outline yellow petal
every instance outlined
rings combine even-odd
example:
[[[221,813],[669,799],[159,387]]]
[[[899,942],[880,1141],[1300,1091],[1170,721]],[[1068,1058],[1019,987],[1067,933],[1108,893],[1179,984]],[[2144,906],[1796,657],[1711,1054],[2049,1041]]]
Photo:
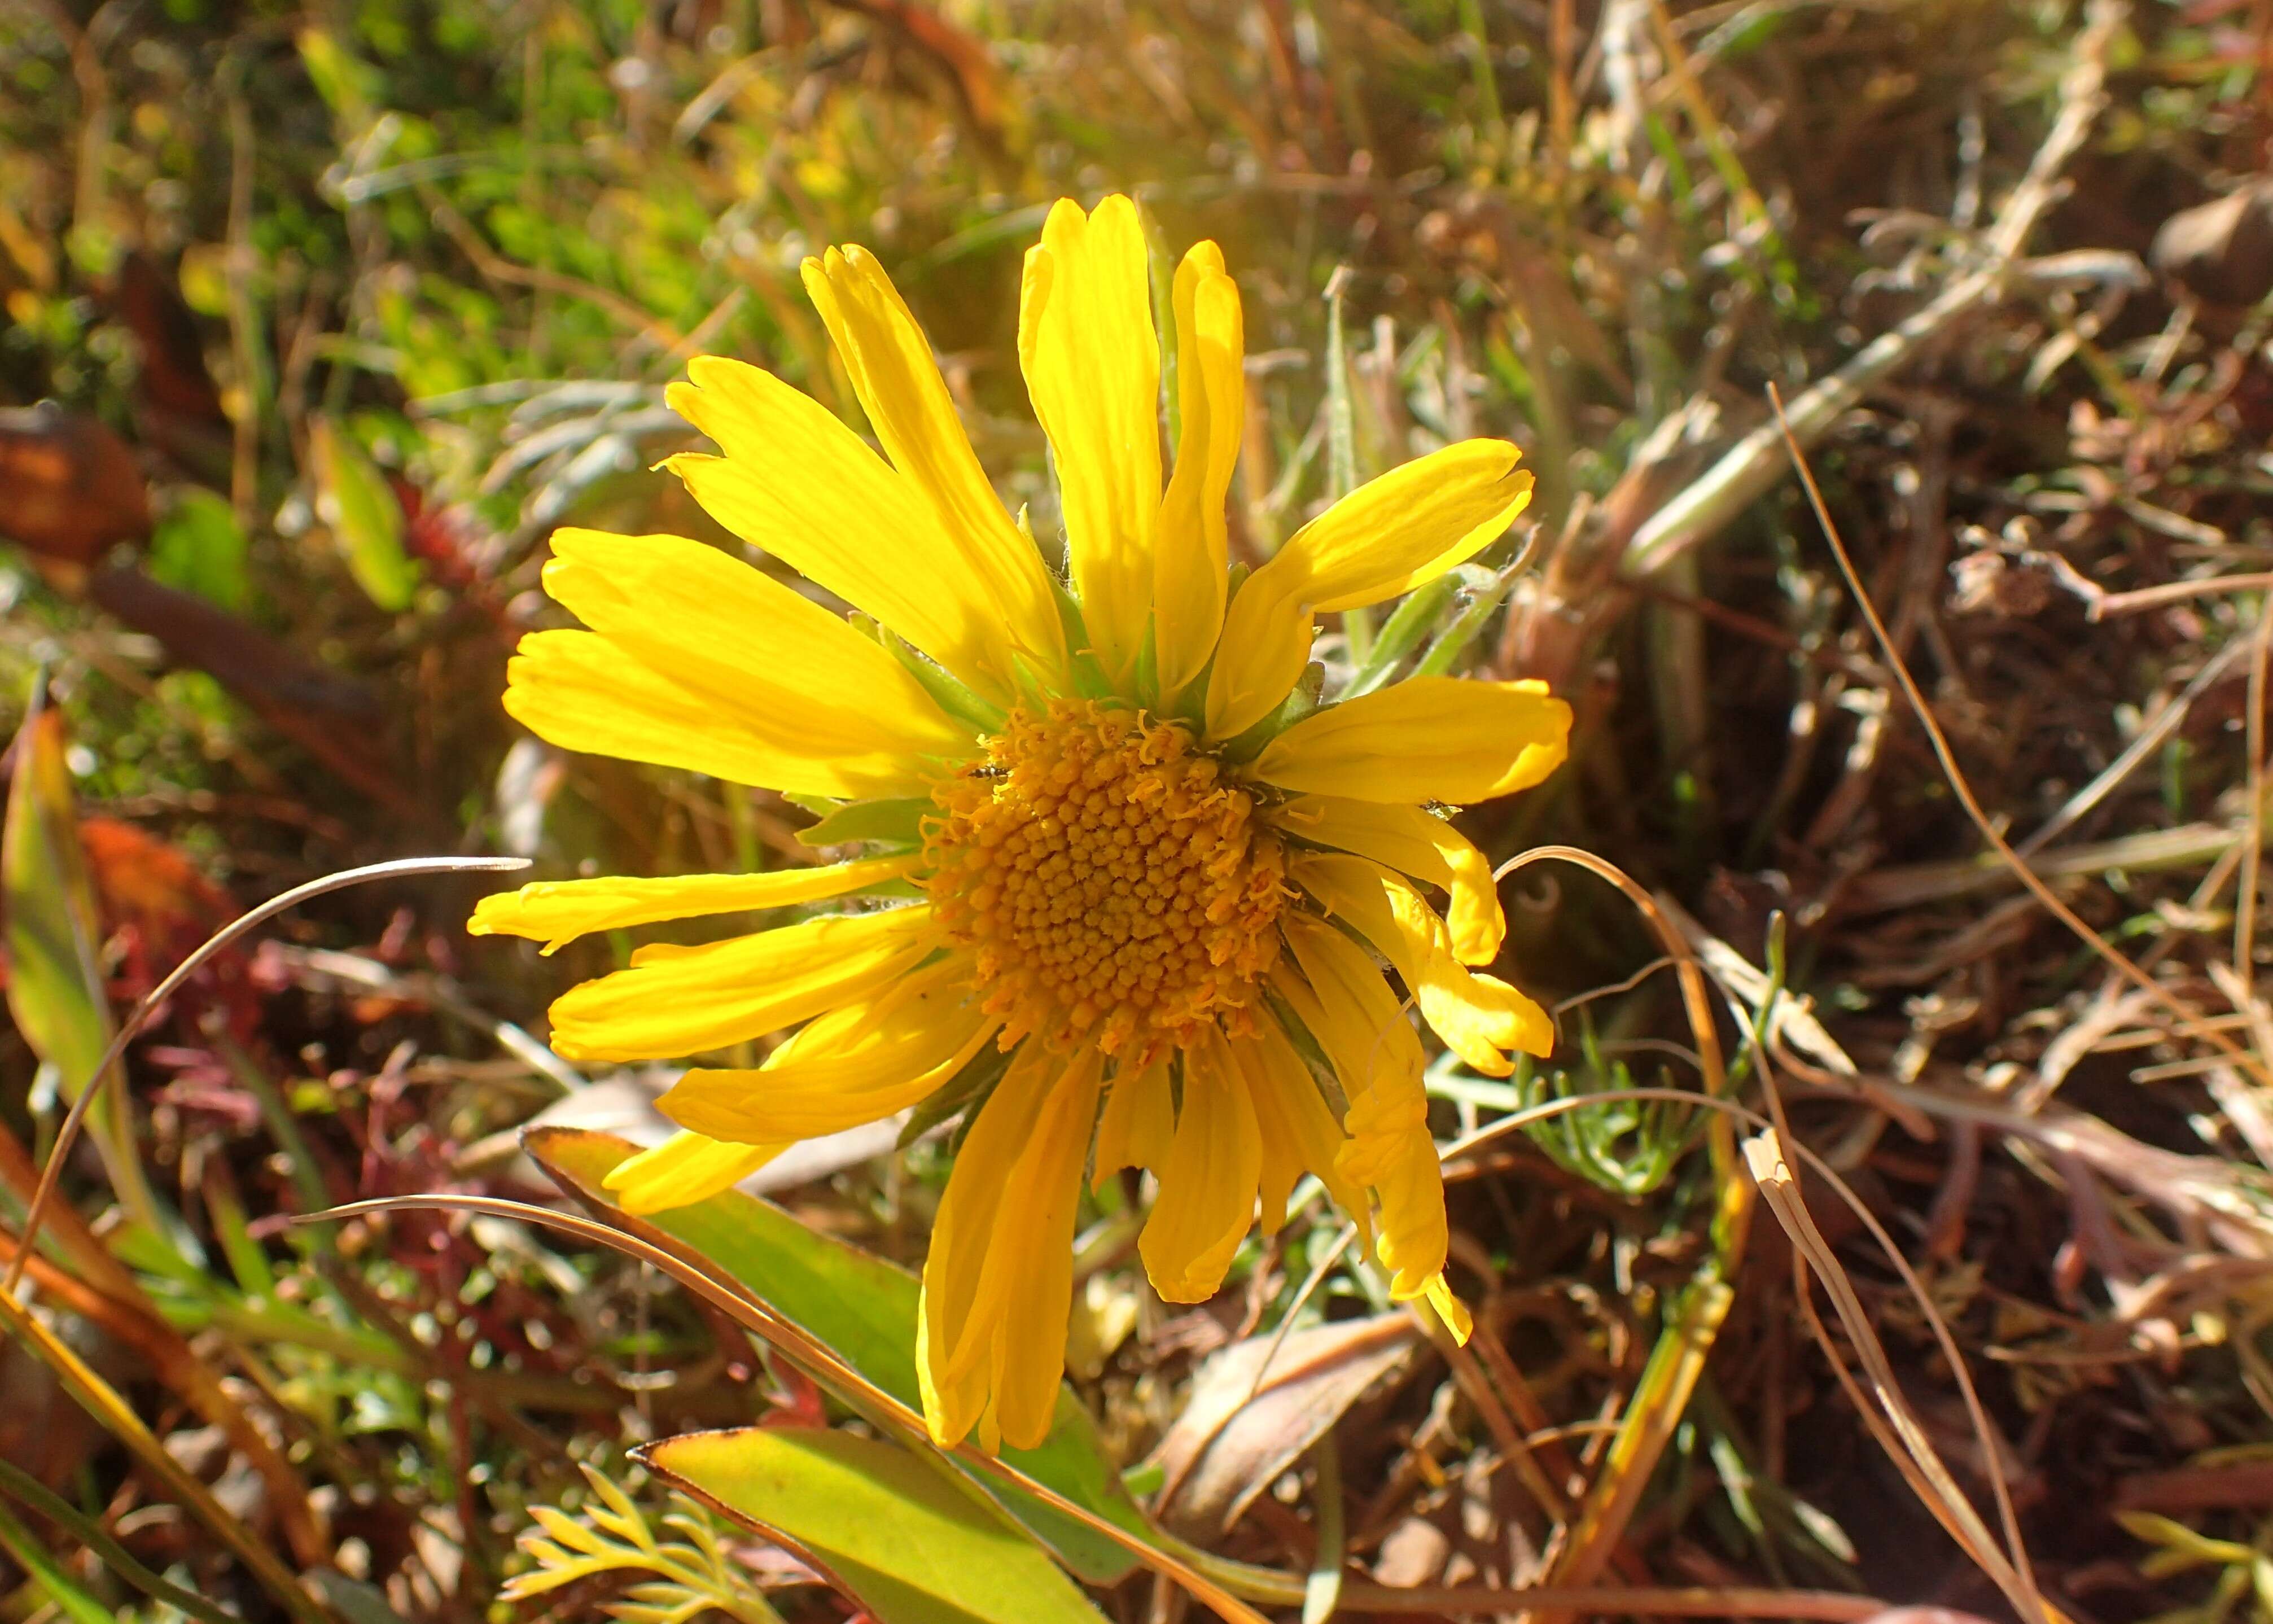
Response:
[[[1419,980],[1411,983],[1424,1019],[1441,1038],[1473,1068],[1489,1076],[1507,1076],[1514,1070],[1506,1055],[1519,1049],[1543,1058],[1554,1050],[1555,1033],[1551,1017],[1534,999],[1497,977],[1468,970],[1453,954],[1448,929],[1425,901],[1400,881],[1392,881],[1387,889],[1392,908],[1409,954],[1419,962]]]
[[[531,883],[515,891],[481,898],[466,929],[473,935],[505,934],[542,941],[546,954],[587,933],[724,913],[766,909],[847,895],[905,875],[922,861],[919,853],[845,863],[745,875],[699,875],[650,878],[611,877]]]
[[[1020,361],[1034,409],[1055,455],[1072,576],[1095,653],[1109,679],[1123,680],[1136,663],[1153,608],[1154,536],[1162,494],[1159,437],[1159,349],[1149,302],[1147,248],[1135,205],[1125,196],[1111,196],[1089,215],[1069,199],[1057,202],[1046,221],[1041,242],[1027,254],[1020,302]]]
[[[824,1014],[780,1045],[758,1069],[689,1069],[657,1101],[658,1109],[681,1125],[722,1140],[756,1145],[814,1138],[882,1119],[918,1103],[953,1079],[1001,1026],[1000,1019],[985,1013],[971,996],[968,959],[954,958],[902,976],[874,997]]]
[[[1338,853],[1302,853],[1289,862],[1289,876],[1333,914],[1347,920],[1393,964],[1414,992],[1422,1015],[1437,1034],[1474,1069],[1490,1076],[1510,1076],[1513,1068],[1504,1051],[1520,1049],[1542,1056],[1552,1052],[1553,1026],[1546,1011],[1527,996],[1495,977],[1473,974],[1455,959],[1447,927],[1407,883],[1369,859]]]
[[[1004,636],[1037,674],[1057,680],[1065,668],[1063,628],[1053,587],[1039,552],[1009,517],[977,459],[938,369],[931,345],[881,266],[866,250],[852,245],[804,262],[803,278],[844,364],[878,440],[893,465],[923,494],[947,539],[960,550],[999,609]]]
[[[1317,1176],[1344,1210],[1362,1222],[1367,1217],[1363,1193],[1340,1177],[1335,1162],[1345,1135],[1314,1078],[1276,1019],[1259,1019],[1253,1033],[1229,1039],[1231,1052],[1248,1087],[1262,1141],[1259,1192],[1262,1232],[1268,1237],[1283,1224],[1291,1192],[1305,1173]]]
[[[1399,1000],[1367,952],[1338,929],[1309,915],[1288,910],[1280,924],[1300,974],[1291,974],[1283,958],[1272,974],[1272,987],[1286,999],[1332,1064],[1354,1115],[1366,1097],[1378,1093],[1425,1115],[1422,1080],[1425,1056]]]
[[[1497,954],[1504,936],[1504,921],[1489,862],[1451,824],[1418,806],[1316,794],[1295,797],[1279,808],[1273,821],[1300,839],[1364,856],[1449,892],[1448,921],[1457,958],[1469,965],[1489,963]]]
[[[826,740],[806,739],[788,747],[777,730],[760,733],[744,714],[723,711],[715,701],[668,679],[595,633],[551,629],[526,635],[508,666],[504,709],[530,731],[565,749],[684,769],[746,785],[836,799],[896,798],[927,795],[932,778],[919,761],[900,755],[837,753]]]
[[[1445,1327],[1457,1344],[1465,1346],[1473,1333],[1474,1320],[1466,1306],[1452,1292],[1441,1272],[1429,1281],[1422,1296]]]
[[[1528,787],[1542,780],[1565,758],[1571,708],[1538,681],[1490,682],[1438,677],[1418,677],[1313,713],[1288,728],[1267,745],[1253,766],[1253,776],[1285,789],[1379,801],[1473,803]]]
[[[934,1222],[923,1281],[919,1365],[927,1425],[935,1441],[949,1446],[978,1428],[982,1444],[999,1438],[1016,1447],[1035,1447],[1046,1435],[1056,1409],[1070,1306],[1073,1228],[1098,1101],[1100,1055],[1087,1048],[1069,1060],[1031,1043],[1023,1047],[979,1116],[957,1157]]]
[[[574,988],[551,1005],[552,1046],[567,1058],[581,1060],[651,1059],[707,1051],[766,1034],[866,996],[914,966],[937,945],[938,929],[927,906],[876,913],[817,918],[769,931],[696,947],[652,944],[634,952],[630,968]]]
[[[602,1180],[604,1188],[617,1194],[623,1210],[632,1214],[647,1214],[693,1205],[731,1188],[789,1147],[786,1142],[765,1146],[724,1144],[684,1131],[618,1165]]]
[[[1166,1165],[1174,1137],[1176,1118],[1168,1067],[1164,1061],[1133,1075],[1124,1073],[1110,1084],[1099,1123],[1094,1154],[1093,1188],[1099,1188],[1125,1167],[1155,1170]]]
[[[1281,924],[1301,974],[1292,974],[1283,963],[1272,974],[1272,986],[1306,1025],[1334,1065],[1350,1101],[1344,1125],[1348,1137],[1336,1158],[1342,1177],[1372,1190],[1380,1208],[1376,1254],[1392,1273],[1391,1293],[1400,1301],[1420,1297],[1446,1260],[1448,1233],[1436,1147],[1429,1132],[1421,1047],[1399,1005],[1363,951],[1332,926],[1298,914],[1288,914]]]
[[[1159,1190],[1139,1240],[1140,1253],[1154,1288],[1167,1302],[1197,1303],[1214,1296],[1253,1217],[1264,1151],[1254,1102],[1219,1030],[1204,1025],[1184,1052],[1184,1089],[1170,1154],[1158,1170]]]
[[[1302,853],[1289,860],[1287,875],[1316,899],[1329,918],[1339,917],[1352,926],[1390,961],[1409,985],[1415,980],[1420,959],[1410,951],[1387,895],[1387,871],[1370,860],[1347,853]]]
[[[1314,613],[1351,609],[1397,596],[1459,564],[1495,541],[1528,503],[1533,482],[1529,472],[1517,470],[1518,448],[1502,440],[1473,440],[1447,447],[1370,481],[1302,528],[1244,584],[1230,605],[1210,688],[1206,728],[1212,740],[1234,736],[1269,715],[1291,690],[1308,660]]]
[[[890,628],[991,701],[1007,704],[1015,695],[1019,650],[990,595],[991,583],[940,524],[919,490],[821,405],[761,369],[716,357],[698,357],[688,365],[692,384],[673,384],[666,395],[671,408],[724,448],[723,458],[686,453],[667,461],[701,504],[725,528]]]
[[[1213,242],[1201,242],[1189,251],[1175,274],[1174,289],[1181,431],[1174,467],[1161,508],[1155,569],[1156,640],[1159,691],[1169,701],[1201,673],[1213,654],[1223,620],[1227,582],[1227,500],[1244,426],[1243,318],[1237,285],[1226,272],[1221,251]]]
[[[973,750],[971,726],[949,717],[910,672],[881,645],[790,587],[714,546],[670,534],[629,537],[574,528],[555,531],[543,579],[547,592],[599,634],[645,665],[708,702],[719,714],[788,751],[825,759],[846,757],[932,762],[965,757]]]

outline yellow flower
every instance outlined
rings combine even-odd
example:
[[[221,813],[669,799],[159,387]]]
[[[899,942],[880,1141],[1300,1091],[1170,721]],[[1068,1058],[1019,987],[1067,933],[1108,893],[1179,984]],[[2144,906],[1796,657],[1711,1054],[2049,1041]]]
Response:
[[[1532,999],[1488,974],[1504,927],[1486,860],[1433,810],[1536,785],[1564,757],[1570,711],[1539,684],[1418,678],[1291,718],[1318,614],[1383,602],[1460,563],[1500,537],[1530,496],[1512,445],[1473,440],[1401,467],[1332,506],[1232,590],[1225,503],[1245,415],[1241,300],[1213,243],[1189,252],[1173,281],[1181,434],[1165,488],[1158,423],[1160,363],[1137,211],[1116,196],[1091,214],[1061,201],[1024,264],[1018,358],[1059,474],[1069,583],[1059,582],[980,470],[921,332],[870,254],[832,249],[804,271],[882,455],[815,402],[754,366],[701,357],[671,402],[721,448],[669,464],[721,524],[874,621],[851,624],[770,575],[694,540],[560,531],[544,583],[589,628],[531,634],[511,667],[507,710],[552,742],[858,807],[833,822],[875,854],[829,867],[754,875],[544,883],[484,901],[470,927],[559,944],[589,930],[844,898],[846,910],[703,946],[652,945],[552,1006],[553,1044],[572,1059],[629,1060],[698,1054],[797,1028],[755,1069],[690,1069],[661,1101],[686,1132],[623,1165],[609,1182],[634,1212],[715,1194],[796,1141],[884,1118],[949,1089],[975,1113],[941,1202],[924,1277],[919,1361],[926,1418],[938,1439],[1034,1446],[1048,1430],[1061,1373],[1080,1183],[1137,1166],[1159,1182],[1139,1251],[1162,1296],[1190,1303],[1214,1294],[1251,1222],[1274,1230],[1299,1180],[1313,1174],[1362,1228],[1401,1300],[1427,1299],[1462,1335],[1467,1319],[1444,1283],[1447,1228],[1416,1033],[1382,966],[1401,978],[1428,1025],[1473,1068],[1504,1076],[1513,1051],[1548,1052],[1551,1023]]]

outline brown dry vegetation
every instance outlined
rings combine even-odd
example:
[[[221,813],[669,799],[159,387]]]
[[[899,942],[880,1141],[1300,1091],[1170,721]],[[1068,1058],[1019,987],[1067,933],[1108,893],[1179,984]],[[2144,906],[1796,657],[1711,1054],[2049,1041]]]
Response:
[[[1510,873],[1510,974],[1561,1006],[1564,1051],[1514,1088],[1438,1065],[1459,1286],[1481,1327],[1466,1351],[1381,1318],[1323,1208],[1246,1255],[1218,1302],[1178,1311],[1143,1286],[1124,1192],[1086,1215],[1075,1384],[1167,1525],[1206,1551],[1285,1574],[1340,1573],[1344,1613],[1437,1615],[1596,1615],[1868,1616],[1879,1603],[2106,1621],[2273,1613],[2273,1011],[2260,988],[2267,642],[2273,624],[2273,6],[2258,0],[1242,0],[227,4],[0,0],[0,694],[57,761],[67,761],[111,1001],[120,1011],[234,911],[330,870],[427,850],[526,853],[553,875],[807,862],[803,811],[765,793],[554,752],[514,733],[495,702],[554,524],[716,535],[652,461],[689,441],[660,389],[701,349],[754,359],[845,405],[794,266],[824,242],[875,246],[941,349],[985,458],[1013,501],[1046,497],[1012,347],[1017,257],[1053,196],[1135,189],[1170,246],[1214,236],[1242,285],[1253,378],[1233,544],[1254,560],[1350,480],[1471,432],[1518,440],[1540,477],[1524,572],[1477,571],[1437,613],[1467,669],[1549,679],[1579,710],[1572,762],[1547,788],[1465,823],[1496,859],[1564,845],[1615,864],[1625,888],[1551,854]],[[546,960],[461,935],[472,879],[339,892],[275,922],[200,974],[130,1054],[119,1111],[70,1164],[0,1370],[0,1455],[138,1561],[255,1619],[284,1616],[294,1575],[335,1570],[324,1603],[434,1620],[590,1616],[619,1579],[505,1601],[532,1504],[580,1503],[579,1461],[641,1485],[626,1447],[686,1426],[823,1413],[811,1382],[635,1263],[522,1226],[426,1212],[288,1230],[275,1216],[416,1191],[562,1200],[514,1137],[529,1121],[652,1132],[641,1079],[586,1081],[536,1041],[546,997],[616,951],[597,941]],[[773,1195],[809,1222],[896,1259],[919,1260],[944,1163],[887,1135],[789,1164]],[[0,1483],[11,1619],[53,1616],[20,1541],[125,1617],[173,1618],[11,1479]],[[14,1235],[60,1115],[23,1007],[0,1052],[0,1214]],[[74,1358],[146,1424],[166,1468],[66,1401]],[[839,1620],[849,1605],[749,1541],[787,1617]],[[26,992],[26,921],[59,869],[10,869],[11,998]],[[1142,1575],[1098,1594],[1118,1620],[1176,1617],[1178,1587]]]

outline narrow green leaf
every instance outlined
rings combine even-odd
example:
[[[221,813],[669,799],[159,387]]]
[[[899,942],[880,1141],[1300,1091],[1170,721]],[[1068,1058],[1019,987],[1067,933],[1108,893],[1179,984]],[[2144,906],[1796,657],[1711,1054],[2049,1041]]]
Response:
[[[318,417],[311,424],[309,447],[318,515],[333,536],[354,579],[377,605],[393,613],[409,608],[417,583],[417,567],[403,550],[401,507],[381,474],[354,440],[329,419]]]
[[[88,1086],[116,1032],[99,961],[100,921],[79,838],[63,716],[36,704],[18,735],[4,826],[0,835],[0,914],[4,914],[7,960],[6,1003],[19,1032],[43,1064],[54,1068],[62,1098],[74,1101]],[[162,1234],[120,1096],[116,1090],[100,1103],[89,1120],[100,1151],[129,1214]]]
[[[525,1147],[567,1189],[637,1234],[656,1231],[695,1251],[829,1347],[870,1382],[912,1408],[919,1405],[915,1348],[919,1284],[916,1277],[891,1263],[808,1228],[778,1207],[736,1191],[640,1220],[621,1215],[600,1181],[637,1147],[609,1134],[549,1128],[528,1134]],[[1080,1506],[1149,1540],[1155,1536],[1108,1459],[1092,1418],[1070,1391],[1061,1390],[1054,1426],[1042,1445],[1032,1450],[1005,1449],[1001,1458]],[[1085,1581],[1103,1584],[1124,1577],[1136,1564],[1122,1548],[1023,1492],[984,1485]]]
[[[116,1614],[79,1584],[38,1536],[4,1507],[0,1507],[0,1546],[32,1580],[63,1617],[76,1624],[115,1624]]]
[[[237,1624],[233,1616],[145,1566],[111,1536],[105,1528],[9,1462],[0,1458],[0,1491],[26,1504],[79,1539],[98,1560],[137,1588],[205,1624]],[[0,1527],[0,1540],[4,1540],[5,1530]],[[5,1516],[4,1507],[0,1507],[0,1519]]]
[[[693,1434],[643,1447],[634,1455],[663,1479],[750,1523],[804,1554],[881,1624],[1102,1624],[1101,1616],[1044,1552],[999,1522],[969,1493],[899,1445],[844,1432],[813,1429],[749,1428]]]

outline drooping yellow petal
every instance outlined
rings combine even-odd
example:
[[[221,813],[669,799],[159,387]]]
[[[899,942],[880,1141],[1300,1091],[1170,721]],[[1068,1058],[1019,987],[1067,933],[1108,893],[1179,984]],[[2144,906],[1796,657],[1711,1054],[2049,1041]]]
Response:
[[[1504,920],[1490,865],[1481,852],[1447,822],[1414,805],[1362,801],[1342,796],[1312,794],[1295,797],[1277,808],[1272,821],[1300,839],[1368,857],[1449,893],[1448,921],[1456,956],[1466,965],[1487,964],[1497,957],[1504,936]]]
[[[1354,854],[1335,853],[1300,853],[1289,859],[1288,876],[1320,904],[1329,919],[1338,917],[1350,924],[1385,958],[1411,985],[1419,965],[1399,928],[1387,893],[1388,873],[1377,863]]]
[[[1264,1151],[1254,1102],[1218,1028],[1208,1024],[1184,1050],[1184,1089],[1172,1147],[1165,1163],[1157,1169],[1159,1190],[1139,1239],[1139,1252],[1156,1291],[1167,1302],[1200,1303],[1214,1295],[1252,1222]]]
[[[1280,965],[1271,982],[1326,1051],[1350,1098],[1337,1170],[1350,1183],[1371,1188],[1380,1208],[1376,1254],[1392,1273],[1391,1293],[1400,1301],[1420,1297],[1444,1264],[1449,1239],[1437,1151],[1428,1128],[1421,1047],[1399,1005],[1363,951],[1329,924],[1291,913],[1283,926],[1300,973]]]
[[[622,1162],[604,1177],[603,1187],[617,1194],[625,1213],[643,1215],[692,1205],[730,1189],[788,1148],[788,1142],[762,1146],[723,1143],[683,1131],[659,1145]]]
[[[1422,1294],[1422,1298],[1443,1323],[1457,1344],[1466,1346],[1473,1332],[1474,1321],[1467,1307],[1453,1294],[1441,1272],[1429,1282]]]
[[[548,593],[613,644],[754,733],[786,751],[821,757],[934,763],[963,759],[975,748],[971,725],[949,717],[910,672],[881,645],[790,587],[716,547],[671,534],[630,537],[566,528],[554,533],[543,581]]]
[[[1058,680],[1065,668],[1063,626],[1041,555],[1008,515],[977,459],[938,369],[931,345],[879,262],[863,248],[849,246],[803,262],[803,281],[829,332],[877,438],[892,464],[926,500],[946,539],[959,548],[996,605],[1007,641],[1039,677]]]
[[[1092,1187],[1101,1189],[1107,1180],[1126,1167],[1156,1171],[1167,1163],[1175,1134],[1176,1118],[1168,1066],[1163,1061],[1134,1074],[1124,1073],[1113,1081],[1107,1092],[1096,1137]]]
[[[542,942],[546,955],[587,933],[731,912],[767,909],[848,895],[905,875],[921,861],[919,853],[846,863],[741,875],[696,875],[651,878],[607,877],[535,883],[481,899],[466,928],[470,935],[515,935]]]
[[[1162,494],[1159,437],[1159,349],[1149,298],[1147,249],[1136,209],[1129,198],[1106,197],[1091,215],[1069,200],[1058,201],[1046,218],[1041,242],[1026,255],[1020,309],[1019,354],[1033,408],[1053,448],[1061,490],[1071,574],[1096,655],[1109,679],[1124,680],[1138,657],[1153,607],[1155,535]]]
[[[776,929],[696,947],[652,944],[634,952],[630,968],[574,988],[551,1005],[552,1046],[568,1059],[621,1061],[659,1058],[706,1051],[761,1036],[866,996],[910,969],[938,945],[938,928],[927,905],[876,913],[815,918]]]
[[[1173,301],[1177,331],[1177,386],[1182,425],[1174,470],[1161,507],[1155,568],[1155,628],[1159,692],[1170,701],[1203,671],[1213,653],[1223,620],[1227,590],[1227,542],[1226,505],[1244,425],[1243,318],[1237,285],[1226,272],[1221,250],[1212,242],[1201,242],[1187,253],[1175,274]]]
[[[1520,452],[1504,441],[1474,440],[1449,446],[1371,480],[1303,527],[1243,585],[1230,605],[1209,690],[1206,728],[1211,740],[1235,736],[1269,715],[1290,692],[1308,661],[1315,613],[1349,610],[1401,594],[1465,560],[1497,539],[1529,502],[1533,477],[1515,467]]]
[[[1305,1172],[1318,1177],[1339,1205],[1362,1225],[1369,1222],[1363,1193],[1340,1177],[1335,1162],[1345,1135],[1310,1072],[1275,1017],[1257,1020],[1255,1032],[1229,1039],[1231,1052],[1247,1085],[1261,1135],[1262,1156],[1259,1177],[1260,1225],[1266,1238],[1284,1223],[1290,1194]]]
[[[681,453],[666,462],[719,523],[894,630],[990,701],[1005,705],[1014,695],[1018,649],[991,593],[991,582],[943,530],[919,490],[818,402],[761,369],[716,357],[699,357],[688,365],[692,384],[673,384],[666,395],[672,409],[724,448],[724,457]]]
[[[949,1446],[977,1429],[981,1446],[1036,1447],[1046,1436],[1057,1403],[1070,1306],[1072,1241],[1081,1177],[1097,1112],[1100,1056],[1084,1048],[1069,1059],[1029,1043],[1020,1050],[964,1141],[935,1220],[924,1277],[917,1362],[927,1424],[934,1440]]]
[[[1298,855],[1289,864],[1289,876],[1333,914],[1346,919],[1394,965],[1413,991],[1425,1020],[1469,1066],[1489,1076],[1507,1076],[1513,1071],[1506,1051],[1520,1049],[1542,1056],[1553,1051],[1552,1021],[1538,1004],[1497,978],[1472,973],[1456,959],[1446,925],[1407,882],[1368,858],[1348,854],[1309,853]]]
[[[594,632],[549,629],[523,635],[508,669],[504,709],[533,733],[564,749],[680,768],[750,786],[839,799],[896,798],[926,794],[932,779],[919,761],[900,755],[838,753],[828,740],[814,737],[786,745],[778,731],[759,732],[745,713],[724,711],[713,700],[671,680]]]
[[[1474,1069],[1490,1076],[1510,1076],[1514,1067],[1507,1055],[1519,1050],[1543,1057],[1552,1053],[1556,1036],[1551,1018],[1534,999],[1497,977],[1467,969],[1452,952],[1449,929],[1425,901],[1402,882],[1392,880],[1388,888],[1391,905],[1408,953],[1418,961],[1419,979],[1412,984],[1424,1019],[1441,1038]]]
[[[1546,778],[1565,758],[1572,710],[1538,681],[1491,682],[1439,677],[1418,677],[1313,713],[1288,728],[1266,746],[1253,765],[1253,776],[1285,789],[1377,801],[1473,803],[1531,786]]]
[[[1294,959],[1294,970],[1283,959],[1272,973],[1271,986],[1288,1003],[1332,1063],[1354,1115],[1361,1100],[1377,1094],[1403,1101],[1426,1112],[1421,1079],[1426,1057],[1397,997],[1367,953],[1335,928],[1314,917],[1291,910],[1282,917],[1282,930]]]
[[[953,1078],[1001,1025],[971,997],[971,964],[959,955],[903,975],[873,997],[833,1011],[814,1020],[777,1048],[759,1069],[689,1069],[657,1101],[658,1109],[681,1125],[722,1140],[754,1145],[814,1138],[882,1119],[918,1103]]]

